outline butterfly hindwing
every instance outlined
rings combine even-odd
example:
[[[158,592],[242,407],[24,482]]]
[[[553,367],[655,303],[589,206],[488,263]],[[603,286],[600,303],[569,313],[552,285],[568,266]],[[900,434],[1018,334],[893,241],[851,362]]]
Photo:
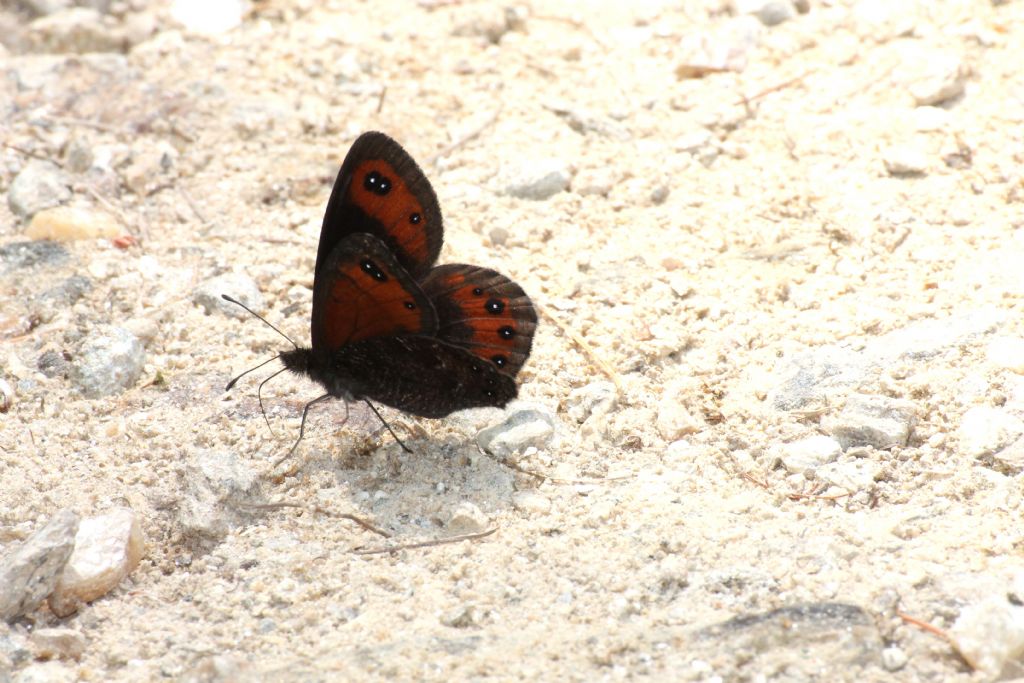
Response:
[[[422,278],[437,260],[443,240],[442,217],[435,193],[423,172],[409,154],[395,141],[383,133],[367,132],[357,139],[346,156],[335,182],[322,225],[314,277],[319,278],[327,258],[338,244],[349,235],[363,233],[374,235],[384,243],[404,269],[416,279]]]
[[[537,321],[537,315],[531,301],[519,285],[497,272],[486,268],[461,264],[448,264],[433,268],[420,283],[425,294],[432,303],[437,315],[437,335],[440,340],[466,350],[510,377],[514,377],[528,358]]]
[[[450,345],[436,338],[421,336],[372,337],[346,346],[331,358],[335,369],[349,378],[353,393],[362,398],[367,398],[415,415],[433,418],[443,417],[456,410],[491,406],[502,407],[517,395],[517,386],[513,378],[497,370],[493,365],[462,349]]]
[[[352,234],[340,241],[326,258],[322,270],[317,273],[314,286],[311,332],[313,352],[333,351],[367,338],[411,334],[435,335],[437,327],[436,314],[429,300],[387,247],[377,238],[368,234]]]

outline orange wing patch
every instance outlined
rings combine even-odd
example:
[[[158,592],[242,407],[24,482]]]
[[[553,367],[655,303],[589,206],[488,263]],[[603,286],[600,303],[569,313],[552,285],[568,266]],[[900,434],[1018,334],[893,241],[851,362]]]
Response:
[[[437,325],[436,314],[429,300],[381,241],[368,234],[356,234],[343,239],[327,259],[322,275],[326,280],[314,293],[312,324],[312,341],[314,350],[322,349],[335,350],[366,338],[407,334],[435,334]]]
[[[422,283],[423,290],[433,304],[438,317],[438,338],[463,348],[477,356],[492,363],[502,372],[514,377],[529,356],[537,320],[536,312],[529,298],[518,285],[499,273],[492,270],[468,265],[451,264],[436,267]]]
[[[407,183],[389,163],[383,160],[371,159],[357,163],[348,191],[347,200],[381,224],[387,235],[397,242],[396,246],[415,262],[427,261],[430,256],[426,235],[430,227],[423,207]]]

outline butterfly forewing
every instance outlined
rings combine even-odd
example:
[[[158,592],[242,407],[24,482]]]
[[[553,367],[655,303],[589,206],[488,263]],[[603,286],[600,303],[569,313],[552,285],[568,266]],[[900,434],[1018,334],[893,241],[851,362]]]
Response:
[[[436,314],[430,301],[385,245],[376,237],[366,234],[353,234],[340,241],[326,259],[315,280],[311,331],[313,351],[333,351],[367,338],[408,334],[435,335],[437,327]]]
[[[531,301],[519,285],[496,271],[476,266],[460,264],[449,264],[434,268],[421,283],[424,293],[431,301],[437,314],[437,336],[441,340],[464,349],[492,365],[502,373],[514,377],[528,358],[537,321],[537,315]]]
[[[407,272],[415,278],[421,278],[437,260],[443,240],[442,218],[435,193],[419,166],[399,144],[383,133],[369,132],[360,136],[352,146],[337,176],[324,218],[318,250],[315,277],[319,277],[327,258],[338,244],[349,235],[363,233],[374,235],[384,243]]]

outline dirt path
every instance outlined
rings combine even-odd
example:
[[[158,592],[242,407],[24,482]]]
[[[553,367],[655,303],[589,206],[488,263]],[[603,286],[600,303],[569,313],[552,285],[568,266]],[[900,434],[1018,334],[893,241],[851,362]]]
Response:
[[[483,2],[255,2],[99,3],[101,11],[29,1],[0,11],[0,188],[11,201],[0,208],[0,374],[14,403],[0,418],[0,557],[66,507],[86,518],[123,505],[135,510],[147,542],[144,560],[113,592],[61,620],[43,606],[0,630],[0,681],[181,680],[994,680],[1024,675],[1024,506],[1024,203],[1024,5],[1020,2],[819,2],[700,2],[494,4]],[[271,433],[257,403],[255,377],[224,393],[227,378],[270,357],[286,343],[254,319],[235,317],[202,298],[227,285],[305,343],[319,224],[338,164],[359,132],[377,129],[397,138],[428,172],[446,217],[444,260],[483,264],[512,275],[544,310],[516,405],[429,421],[385,413],[416,454],[406,456],[366,410],[334,403],[315,412],[295,458],[274,469],[296,435],[300,410],[317,388],[282,375],[264,388]],[[113,328],[127,329],[144,350],[128,388],[88,395],[89,341]],[[58,202],[101,213],[93,238],[23,253],[31,213]],[[85,652],[47,662],[31,632],[56,625],[77,632]],[[495,529],[486,538],[380,554],[353,552]],[[486,454],[477,433],[515,414],[526,428],[506,429]],[[355,515],[392,534],[386,540],[337,515]],[[266,501],[300,506],[253,509]]]

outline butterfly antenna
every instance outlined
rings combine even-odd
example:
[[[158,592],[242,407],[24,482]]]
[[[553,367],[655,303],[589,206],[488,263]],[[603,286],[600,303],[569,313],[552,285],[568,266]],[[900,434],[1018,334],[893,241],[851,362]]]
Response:
[[[275,326],[269,322],[263,317],[238,300],[226,294],[221,294],[222,298],[227,301],[236,304],[267,325],[290,343],[298,350],[299,346],[294,341]]]
[[[280,354],[258,365],[243,372],[229,381],[225,388],[225,391],[230,391],[234,386],[243,376],[260,368],[280,358]]]
[[[312,400],[304,406],[300,423],[300,432],[298,437],[289,451],[277,461],[273,465],[275,468],[293,455],[304,435],[304,429],[309,409],[314,405],[327,399],[331,398],[331,394],[324,394]]]
[[[412,454],[414,452],[405,445],[403,441],[397,436],[389,424],[381,415],[377,409],[369,401],[364,399],[367,404],[395,439],[396,441],[406,453]]]

